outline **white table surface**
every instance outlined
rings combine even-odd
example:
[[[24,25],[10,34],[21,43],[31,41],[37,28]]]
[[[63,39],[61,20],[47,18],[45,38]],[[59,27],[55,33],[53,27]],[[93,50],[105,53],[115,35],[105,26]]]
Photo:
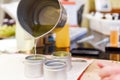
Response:
[[[24,63],[25,57],[28,55],[22,54],[1,54],[0,57],[0,80],[44,80],[44,76],[40,78],[28,78],[24,76]],[[77,79],[82,72],[87,68],[90,63],[92,63],[92,60],[87,60],[87,62],[82,62],[78,61],[76,62],[72,62],[72,69],[66,73],[68,73],[68,79],[66,80],[77,80]],[[76,59],[75,58],[72,60],[81,60],[80,58]]]

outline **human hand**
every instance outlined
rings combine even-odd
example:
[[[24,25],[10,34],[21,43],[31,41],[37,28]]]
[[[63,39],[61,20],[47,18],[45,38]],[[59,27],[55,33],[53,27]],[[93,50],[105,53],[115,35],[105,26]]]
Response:
[[[98,62],[98,65],[100,68],[99,76],[101,77],[101,80],[120,80],[120,64],[108,62],[100,62],[102,61]]]

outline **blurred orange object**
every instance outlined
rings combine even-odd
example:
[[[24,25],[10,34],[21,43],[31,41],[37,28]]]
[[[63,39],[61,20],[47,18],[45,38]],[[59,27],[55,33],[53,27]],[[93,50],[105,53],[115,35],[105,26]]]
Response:
[[[119,45],[119,30],[111,30],[110,35],[110,46],[113,47],[118,47]]]
[[[56,33],[56,47],[59,48],[66,48],[66,51],[68,47],[69,49],[70,45],[70,39],[69,28],[69,24],[67,23],[63,28],[62,30]]]

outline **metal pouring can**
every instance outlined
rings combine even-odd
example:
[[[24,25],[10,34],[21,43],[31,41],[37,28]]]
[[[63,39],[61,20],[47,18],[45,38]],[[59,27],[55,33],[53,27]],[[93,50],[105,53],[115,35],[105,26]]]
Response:
[[[25,76],[31,78],[36,78],[44,76],[43,75],[43,63],[45,62],[46,58],[42,55],[29,55],[31,56],[27,56],[25,59],[25,63],[24,61],[25,66],[24,70]]]
[[[67,80],[67,74],[66,67],[66,63],[62,61],[56,60],[48,60],[50,61],[46,61],[44,64],[44,80]]]
[[[58,60],[66,62],[67,66],[67,71],[68,71],[72,68],[71,57],[71,53],[70,52],[62,51],[55,51],[57,52],[53,52],[52,55],[52,59]]]
[[[20,24],[24,29],[25,30],[30,34],[34,36],[34,37],[38,37],[38,36],[42,35],[42,36],[51,32],[57,32],[61,30],[64,26],[66,24],[67,18],[67,13],[66,11],[59,0],[21,0],[18,6],[17,11],[18,20]],[[37,34],[35,33],[38,32]]]

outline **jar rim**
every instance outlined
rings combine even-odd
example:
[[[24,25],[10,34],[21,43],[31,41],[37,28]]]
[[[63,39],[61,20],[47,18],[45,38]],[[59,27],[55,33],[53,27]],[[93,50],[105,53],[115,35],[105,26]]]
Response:
[[[55,70],[58,69],[62,69],[66,67],[66,63],[64,61],[56,60],[48,60],[50,61],[46,61],[44,64],[45,67],[49,69]]]

